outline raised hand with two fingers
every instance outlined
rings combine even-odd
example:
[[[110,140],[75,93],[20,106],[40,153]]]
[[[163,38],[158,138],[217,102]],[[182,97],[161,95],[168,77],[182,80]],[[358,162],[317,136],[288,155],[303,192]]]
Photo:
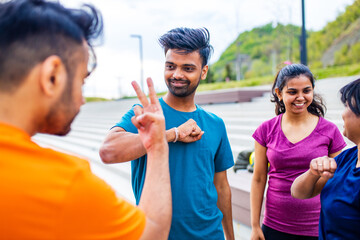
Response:
[[[146,96],[135,81],[132,82],[132,85],[142,106],[142,107],[138,105],[134,107],[134,111],[135,115],[132,119],[132,123],[135,125],[138,130],[140,138],[143,144],[147,151],[156,146],[160,144],[167,144],[165,136],[165,119],[163,114],[162,109],[156,94],[153,83],[151,78],[147,78],[147,83],[149,91],[149,101]]]

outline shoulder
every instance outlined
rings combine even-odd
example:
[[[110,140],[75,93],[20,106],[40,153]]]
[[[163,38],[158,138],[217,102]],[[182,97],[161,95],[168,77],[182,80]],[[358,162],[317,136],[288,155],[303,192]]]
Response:
[[[322,135],[327,136],[330,138],[332,138],[336,137],[341,134],[337,126],[332,122],[322,117],[319,117],[319,121],[316,130],[317,132]]]
[[[277,136],[277,132],[279,128],[279,124],[281,124],[281,118],[282,114],[279,115],[266,121],[265,121],[259,125],[259,126],[255,131],[252,136],[257,142],[264,146],[273,138],[268,136]]]
[[[203,117],[205,117],[211,119],[215,121],[223,122],[222,118],[221,118],[215,114],[206,110],[200,106],[199,105],[195,105],[197,106],[197,111],[199,111],[199,114]]]
[[[322,128],[330,128],[334,129],[338,127],[334,124],[334,123],[329,120],[324,118],[325,117],[319,117],[319,123]]]
[[[124,130],[128,132],[137,133],[137,129],[133,124],[131,120],[134,115],[135,115],[134,111],[134,107],[138,105],[138,106],[142,106],[139,104],[134,104],[131,109],[128,110],[122,117],[120,121],[115,124],[112,128],[116,127],[120,127],[124,129]]]
[[[348,162],[352,162],[349,160],[353,159],[357,159],[358,151],[357,146],[354,146],[354,147],[347,149],[340,153],[339,155],[335,157],[336,162],[338,165],[338,167],[347,163]]]
[[[159,102],[161,106],[163,111],[169,109],[167,108],[171,108],[164,100],[163,98],[159,98]]]
[[[275,127],[278,126],[280,123],[281,125],[281,120],[282,114],[279,115],[270,119],[266,120],[259,125],[258,129],[260,129],[265,130],[269,132],[270,131],[272,131],[277,128]]]
[[[281,115],[278,115],[274,117],[263,122],[263,125],[273,125],[281,121],[282,115],[284,114],[279,114]]]
[[[64,205],[61,215],[64,221],[61,227],[61,232],[66,235],[67,233],[82,238],[83,236],[91,234],[95,238],[102,239],[109,233],[121,236],[127,239],[139,238],[145,226],[145,215],[140,209],[127,202],[123,199],[117,197],[115,191],[106,183],[101,179],[95,175],[88,169],[78,168],[67,191],[66,196],[63,201]],[[88,226],[94,226],[94,228],[88,228]],[[73,216],[76,212],[76,217]],[[115,229],[113,224],[116,224]]]
[[[211,112],[207,111],[201,107],[197,105],[198,109],[196,110],[199,112],[199,116],[207,122],[219,127],[224,127],[225,129],[225,124],[222,118]]]
[[[55,160],[50,163],[52,164],[62,166],[65,168],[71,169],[73,171],[90,171],[90,166],[88,160],[79,155],[73,154],[69,154],[61,152],[46,148],[42,148],[42,152],[48,156],[46,157]]]

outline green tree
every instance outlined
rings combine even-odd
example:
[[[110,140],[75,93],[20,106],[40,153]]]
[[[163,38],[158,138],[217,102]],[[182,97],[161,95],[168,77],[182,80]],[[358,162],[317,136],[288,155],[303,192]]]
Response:
[[[227,63],[225,67],[224,81],[227,77],[230,80],[235,80],[236,78],[235,72],[233,70],[232,65],[231,63]]]

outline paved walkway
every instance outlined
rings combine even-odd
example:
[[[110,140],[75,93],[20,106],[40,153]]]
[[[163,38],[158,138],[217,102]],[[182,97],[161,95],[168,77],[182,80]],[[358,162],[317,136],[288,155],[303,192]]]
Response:
[[[130,163],[107,165],[103,164],[100,159],[98,153],[99,148],[105,136],[108,131],[134,103],[138,103],[136,99],[129,99],[120,101],[88,103],[83,106],[81,112],[74,122],[71,133],[65,137],[60,137],[38,134],[33,138],[42,145],[49,146],[65,151],[79,154],[89,159],[93,171],[111,185],[118,194],[134,203],[134,199],[130,183]],[[226,125],[227,130],[234,157],[234,159],[241,150],[253,148],[253,140],[251,136],[254,130],[265,120],[275,116],[274,111],[274,105],[269,100],[271,95],[267,94],[247,103],[204,105],[202,107],[222,117]],[[323,95],[326,101],[328,109],[326,118],[334,122],[342,132],[342,124],[341,115],[343,108],[337,93],[339,88],[358,77],[346,77],[344,78],[334,78],[317,81],[315,90]],[[251,174],[244,170],[239,171],[236,173],[229,169],[228,173],[230,185],[249,193],[250,191]],[[250,227],[235,221],[236,240],[244,240],[250,238]],[[248,197],[242,199],[248,205],[244,207],[244,217],[249,220]],[[272,86],[262,86],[254,88],[269,89]],[[233,202],[240,200],[233,198]]]

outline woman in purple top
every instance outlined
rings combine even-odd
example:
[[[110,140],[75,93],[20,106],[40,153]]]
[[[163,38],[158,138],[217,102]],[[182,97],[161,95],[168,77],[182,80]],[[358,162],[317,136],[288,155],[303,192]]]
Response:
[[[317,239],[320,208],[320,201],[318,197],[304,200],[295,199],[291,196],[290,187],[295,178],[307,170],[312,159],[322,156],[336,157],[346,145],[342,136],[336,125],[324,119],[325,108],[320,97],[314,94],[314,78],[311,72],[306,66],[299,64],[291,64],[281,69],[277,75],[272,88],[273,101],[276,107],[275,111],[277,116],[261,124],[253,135],[255,142],[255,154],[256,158],[250,194],[251,202],[251,224],[252,228],[251,239],[281,240],[302,239]],[[260,225],[260,215],[267,178],[269,178],[265,205],[265,214],[262,227]]]

